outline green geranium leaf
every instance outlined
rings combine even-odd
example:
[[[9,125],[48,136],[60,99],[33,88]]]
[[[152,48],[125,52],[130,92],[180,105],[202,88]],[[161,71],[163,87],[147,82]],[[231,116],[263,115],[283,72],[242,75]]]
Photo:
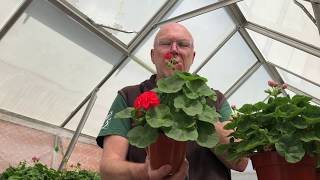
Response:
[[[175,123],[175,127],[182,128],[182,129],[186,128],[190,128],[194,127],[194,126],[196,122],[195,118],[193,118],[189,116],[185,113],[182,111],[175,113],[173,117],[173,122]]]
[[[157,85],[159,90],[165,93],[174,93],[180,91],[185,83],[185,80],[184,80],[177,76],[170,76],[172,77],[167,77],[159,80],[157,81]]]
[[[308,102],[313,99],[310,97],[309,97],[302,95],[294,95],[296,96],[292,97],[292,103],[300,107],[304,107],[304,106],[308,105]]]
[[[136,110],[132,107],[127,107],[127,108],[115,114],[114,118],[119,119],[127,118],[131,118],[132,117],[131,113],[132,115],[132,111]]]
[[[146,124],[145,126],[137,126],[131,129],[127,134],[128,138],[130,144],[135,146],[139,148],[144,148],[153,143],[156,142],[157,139],[159,135],[158,130],[153,128]]]
[[[320,143],[320,132],[317,130],[311,130],[313,131],[308,130],[310,131],[305,131],[305,132],[301,134],[300,140],[304,142],[317,141],[319,141]]]
[[[195,81],[190,81],[186,82],[186,85],[190,90],[191,91],[199,95],[200,96],[209,96],[213,94],[214,94],[213,90],[212,90],[208,87],[204,81],[200,80],[193,80]]]
[[[219,115],[216,111],[214,107],[211,107],[207,105],[205,105],[203,109],[203,112],[202,113],[198,115],[199,120],[211,123],[212,124],[213,124],[218,121]]]
[[[301,117],[297,116],[298,117],[294,117],[290,123],[291,125],[299,129],[306,129],[308,126],[309,125],[305,119]]]
[[[227,130],[233,130],[237,127],[237,123],[238,124],[236,120],[232,121],[224,126],[224,129]]]
[[[172,126],[173,122],[172,120],[172,116],[170,112],[170,110],[168,106],[163,104],[161,104],[154,108],[151,108],[146,114],[146,120],[149,125],[154,128],[164,127],[168,127]]]
[[[195,127],[189,128],[179,128],[175,126],[168,128],[162,128],[163,132],[164,130],[165,135],[175,140],[180,141],[195,141],[198,137],[198,133],[196,128]]]
[[[194,75],[187,72],[176,72],[177,77],[178,76],[186,81],[200,80],[204,82],[207,82],[207,79],[198,75]]]
[[[303,116],[306,121],[311,124],[319,124],[320,122],[320,117],[318,118],[311,118],[305,117]]]
[[[244,104],[238,111],[245,114],[250,114],[256,111],[257,111],[257,109],[254,105],[248,104]]]
[[[187,114],[191,116],[196,116],[194,115],[201,114],[203,111],[203,106],[199,100],[193,100],[189,99],[185,96],[184,95],[180,95],[174,99],[174,107],[180,109],[181,109]]]
[[[263,110],[267,108],[267,104],[266,104],[263,102],[259,102],[255,104],[254,105],[255,109],[258,110]]]
[[[292,135],[296,130],[296,129],[293,125],[285,123],[286,124],[278,124],[278,130],[283,134]]]
[[[197,123],[198,127],[198,138],[196,142],[200,145],[200,146],[210,148],[214,147],[218,142],[219,141],[219,137],[215,131],[214,127],[215,126],[209,123],[203,122],[198,121],[200,122]]]
[[[207,97],[210,99],[215,102],[216,102],[217,98],[216,92],[214,91],[213,90],[213,94]]]
[[[303,112],[305,108],[300,108],[295,105],[291,104],[285,104],[278,107],[278,109],[282,112],[286,114],[285,117],[292,118],[290,117],[295,117]]]
[[[305,149],[304,151],[303,145],[300,140],[296,138],[292,138],[291,136],[284,136],[278,141],[280,142],[275,143],[275,145],[277,152],[285,158],[287,162],[294,163],[298,162],[303,158],[305,154]]]
[[[268,141],[265,136],[261,135],[262,134],[258,134],[256,135],[251,137],[245,141],[240,141],[238,144],[236,151],[238,153],[249,151],[256,148],[261,145],[266,144],[267,141],[268,143]],[[260,131],[255,131],[258,132]]]
[[[190,99],[196,99],[200,96],[198,94],[192,91],[188,88],[184,86],[183,89],[183,93]]]
[[[303,112],[303,114],[305,117],[314,118],[320,118],[320,107],[318,106],[313,105],[310,105],[306,106],[306,107]]]

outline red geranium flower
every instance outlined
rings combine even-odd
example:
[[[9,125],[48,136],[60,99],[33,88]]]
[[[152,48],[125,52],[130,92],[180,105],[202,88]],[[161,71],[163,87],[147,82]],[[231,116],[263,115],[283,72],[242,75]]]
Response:
[[[163,58],[167,60],[169,60],[173,58],[173,54],[169,52],[165,54],[164,54]]]
[[[143,109],[147,110],[151,107],[155,107],[159,105],[160,103],[160,101],[156,93],[152,91],[148,91],[141,94],[141,95],[137,97],[134,103],[134,107],[137,109]]]

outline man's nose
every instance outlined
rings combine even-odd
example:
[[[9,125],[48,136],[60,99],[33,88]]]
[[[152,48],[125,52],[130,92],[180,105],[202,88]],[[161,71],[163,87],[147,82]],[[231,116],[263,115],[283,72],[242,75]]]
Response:
[[[172,42],[170,49],[171,53],[177,53],[178,51],[178,47],[177,42]]]

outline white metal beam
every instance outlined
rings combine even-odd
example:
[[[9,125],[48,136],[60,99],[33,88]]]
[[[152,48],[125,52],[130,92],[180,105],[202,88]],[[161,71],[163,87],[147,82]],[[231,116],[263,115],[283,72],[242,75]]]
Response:
[[[0,41],[8,31],[18,19],[21,16],[25,9],[29,6],[32,1],[33,0],[24,0],[23,4],[22,2],[21,4],[13,14],[3,26],[0,30]]]
[[[202,14],[207,13],[220,8],[236,3],[241,1],[243,0],[223,0],[201,8],[188,12],[172,18],[170,19],[165,20],[158,23],[155,25],[157,26],[168,23],[173,22],[178,22],[194,17],[198,16]]]
[[[115,37],[110,33],[102,28],[97,27],[91,22],[92,20],[88,17],[75,8],[65,0],[47,0],[50,2],[59,9],[61,10],[90,31],[97,35],[98,37],[107,42],[107,43],[112,45],[117,49],[123,53],[127,55],[129,54],[127,47],[128,46]]]
[[[305,52],[313,55],[320,58],[320,48],[307,43],[301,41],[292,37],[290,37],[286,35],[272,30],[262,26],[256,24],[251,22],[247,22],[244,26],[249,29],[258,33],[266,36],[273,39],[288,45],[301,50]]]

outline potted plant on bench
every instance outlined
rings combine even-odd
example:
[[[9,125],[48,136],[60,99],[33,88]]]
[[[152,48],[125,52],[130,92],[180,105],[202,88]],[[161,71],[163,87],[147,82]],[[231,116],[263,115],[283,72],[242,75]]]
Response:
[[[233,121],[225,126],[225,129],[235,130],[230,136],[231,143],[223,145],[217,145],[216,150],[219,153],[226,153],[231,161],[242,157],[250,157],[259,180],[316,180],[316,155],[320,153],[320,107],[309,103],[312,98],[301,95],[296,95],[291,98],[288,96],[280,96],[281,92],[288,86],[286,84],[282,85],[274,81],[268,81],[270,88],[264,92],[270,94],[266,102],[258,102],[254,104],[245,104],[240,109],[236,110]]]

